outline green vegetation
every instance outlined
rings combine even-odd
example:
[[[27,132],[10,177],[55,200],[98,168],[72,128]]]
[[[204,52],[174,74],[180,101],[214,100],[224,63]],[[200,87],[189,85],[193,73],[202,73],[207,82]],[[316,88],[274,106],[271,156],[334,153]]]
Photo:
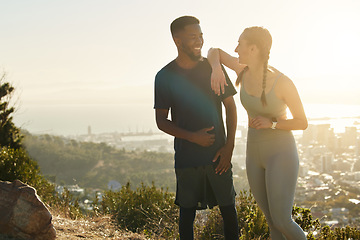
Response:
[[[178,207],[175,206],[174,201],[174,194],[157,188],[152,183],[152,186],[146,186],[143,184],[135,190],[131,190],[129,182],[118,192],[106,191],[101,202],[100,207],[96,208],[98,212],[114,215],[119,225],[123,229],[127,229],[131,231],[145,234],[152,237],[162,237],[167,238],[175,236],[177,232]]]
[[[0,146],[7,146],[11,148],[18,149],[21,147],[21,143],[22,137],[18,128],[14,124],[12,120],[12,115],[16,109],[13,107],[11,107],[11,99],[13,95],[15,89],[10,83],[6,82],[6,73],[2,73],[0,77]]]
[[[114,180],[118,181],[121,185],[125,185],[129,180],[134,188],[140,186],[142,182],[146,185],[151,185],[152,181],[158,183],[158,187],[170,187],[169,191],[174,191],[175,181],[173,154],[165,153],[127,151],[123,149],[117,149],[102,143],[79,142],[62,138],[57,136],[43,135],[37,136],[26,134],[24,144],[30,156],[36,159],[44,175],[49,176],[55,176],[58,184],[62,182],[68,185],[75,183],[86,188],[97,188],[105,190],[109,181]]]
[[[95,201],[95,208],[96,214],[112,214],[117,221],[120,228],[130,230],[134,232],[145,234],[152,239],[178,239],[178,232],[177,228],[178,216],[178,208],[174,203],[174,194],[157,188],[153,184],[151,187],[142,185],[135,190],[131,190],[129,183],[119,191],[107,191],[104,195],[102,203]],[[269,239],[269,230],[264,216],[258,207],[251,193],[241,190],[236,199],[236,205],[240,230],[240,239],[244,240],[259,239]],[[332,229],[328,226],[321,227],[318,219],[314,219],[309,209],[293,207],[293,218],[307,233],[307,238],[312,240],[319,239],[360,239],[360,230],[349,227]],[[195,226],[195,233],[196,239],[224,239],[223,232],[222,218],[218,206],[210,210],[206,210],[198,213]]]
[[[116,149],[103,143],[96,144],[94,143],[78,142],[55,136],[46,135],[36,136],[26,134],[24,144],[31,155],[38,160],[39,165],[45,174],[56,176],[56,182],[63,182],[67,184],[74,184],[73,178],[81,187],[106,189],[108,180],[117,180],[123,185],[120,191],[105,191],[101,199],[95,198],[93,205],[93,211],[89,214],[110,214],[114,216],[120,228],[147,235],[152,238],[178,238],[177,224],[178,218],[178,207],[173,204],[174,194],[175,178],[173,170],[173,155],[165,153],[127,151],[123,149]],[[237,199],[237,208],[241,239],[269,239],[269,232],[265,218],[255,202],[251,194],[245,191],[239,191]],[[313,219],[310,209],[294,207],[293,212],[294,219],[308,234],[308,239],[344,239],[348,236],[356,238],[360,231],[352,227],[340,228],[321,227],[318,219]],[[197,239],[223,239],[222,232],[222,220],[219,210],[216,206],[214,209],[198,214],[195,228]],[[67,193],[61,197],[69,216],[73,218],[80,216],[77,199]],[[172,186],[169,191],[164,191],[168,186]],[[153,182],[160,184],[158,189]]]
[[[15,126],[12,120],[12,115],[16,109],[10,106],[13,94],[15,89],[10,83],[6,81],[6,73],[2,73],[0,77],[0,180],[13,181],[17,179],[23,182],[27,183],[36,188],[39,195],[43,197],[46,201],[51,202],[54,200],[54,187],[41,176],[39,168],[36,162],[30,158],[22,146],[22,141],[23,137],[20,133],[20,129]]]
[[[40,173],[37,163],[28,156],[27,152],[23,149],[14,149],[6,147],[2,147],[0,154],[0,180],[5,181],[13,181],[17,179],[33,187],[37,190],[38,195],[46,202],[50,204],[56,202],[56,198],[55,189],[54,185],[48,182]]]
[[[20,134],[20,129],[15,126],[12,120],[12,115],[15,111],[15,107],[10,107],[11,98],[15,89],[10,83],[6,82],[6,75],[4,72],[0,78],[0,181],[10,181],[19,180],[33,187],[37,190],[37,193],[44,202],[51,206],[57,207],[61,206],[66,214],[75,217],[79,215],[74,214],[80,209],[71,202],[72,196],[64,194],[58,195],[55,190],[55,185],[51,183],[42,176],[37,162],[31,158],[23,147],[23,135]]]
[[[75,178],[82,187],[105,189],[108,181],[117,180],[123,185],[120,191],[105,191],[101,199],[95,197],[93,204],[93,210],[87,213],[96,215],[111,214],[117,222],[120,229],[124,229],[145,234],[153,239],[161,239],[178,238],[177,222],[179,209],[174,203],[174,188],[170,191],[155,187],[154,182],[160,183],[160,187],[174,186],[173,159],[172,154],[118,150],[105,144],[81,143],[75,141],[48,135],[36,136],[26,133],[25,144],[18,128],[13,124],[11,115],[15,109],[8,106],[14,89],[9,83],[4,82],[6,75],[2,75],[0,85],[0,180],[11,181],[18,179],[36,188],[39,195],[45,203],[58,209],[71,218],[87,217],[80,211],[79,199],[71,195],[66,187],[61,195],[55,191],[55,185],[51,183],[41,174],[39,166],[44,173],[58,182],[73,184]],[[240,191],[236,201],[241,239],[269,239],[269,230],[264,216],[250,193],[245,191]],[[321,227],[318,219],[313,219],[310,209],[294,207],[293,212],[293,218],[308,234],[308,239],[360,239],[360,233],[358,229],[349,227],[332,229],[328,226]],[[219,209],[216,207],[197,215],[195,233],[197,239],[224,239],[222,232],[222,220]],[[335,200],[343,204],[348,204],[345,198],[340,197]],[[135,185],[131,187],[129,180]],[[335,201],[328,204],[337,204]],[[27,152],[22,146],[26,146]]]
[[[170,192],[175,192],[174,156],[170,153],[165,153],[142,151],[128,151],[124,149],[117,149],[104,143],[79,142],[61,137],[48,135],[40,135],[36,136],[29,133],[25,133],[24,144],[30,156],[37,160],[43,174],[58,184],[62,183],[68,185],[77,184],[82,187],[87,188],[107,190],[109,181],[113,180],[118,181],[123,187],[127,182],[131,182],[134,189],[140,186],[141,184],[150,185],[155,182],[157,187],[168,188]],[[235,186],[240,189],[247,183],[245,170],[239,169],[236,164],[233,169],[239,177],[234,179]]]

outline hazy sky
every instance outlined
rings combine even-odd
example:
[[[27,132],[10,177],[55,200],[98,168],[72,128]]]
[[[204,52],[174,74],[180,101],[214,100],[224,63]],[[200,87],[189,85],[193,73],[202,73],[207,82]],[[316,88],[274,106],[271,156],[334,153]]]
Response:
[[[153,83],[155,74],[165,65],[176,57],[176,48],[172,41],[169,29],[170,22],[181,15],[194,15],[200,19],[205,41],[203,52],[205,56],[209,47],[220,47],[232,53],[244,28],[256,25],[264,26],[269,29],[273,37],[273,45],[270,56],[270,63],[291,78],[295,83],[305,104],[314,103],[340,103],[360,105],[360,73],[359,69],[360,57],[360,1],[356,0],[333,1],[329,0],[262,0],[242,1],[184,0],[180,1],[162,0],[117,0],[24,0],[10,1],[0,0],[0,67],[8,73],[8,80],[14,83],[19,95],[20,109],[15,118],[15,122],[25,128],[35,132],[48,131],[60,134],[85,133],[88,125],[99,131],[122,131],[132,128],[150,128],[154,126],[153,113]]]

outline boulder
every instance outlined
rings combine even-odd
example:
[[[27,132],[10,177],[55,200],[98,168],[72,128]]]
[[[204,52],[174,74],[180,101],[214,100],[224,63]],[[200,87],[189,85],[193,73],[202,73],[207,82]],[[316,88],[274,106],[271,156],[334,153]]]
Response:
[[[17,239],[49,240],[56,239],[56,232],[52,224],[52,216],[46,207],[38,197],[34,188],[27,185],[18,180],[12,182],[0,181],[0,234],[8,235]]]

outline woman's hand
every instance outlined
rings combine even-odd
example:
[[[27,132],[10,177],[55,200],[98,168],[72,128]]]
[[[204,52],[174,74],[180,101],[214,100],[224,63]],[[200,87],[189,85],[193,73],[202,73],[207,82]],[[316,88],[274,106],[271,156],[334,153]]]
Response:
[[[249,118],[249,127],[257,129],[262,129],[271,128],[272,124],[272,123],[271,119],[260,116],[258,116],[254,118]]]
[[[228,86],[224,73],[221,68],[214,68],[211,75],[211,87],[214,92],[219,96],[225,93],[225,86]]]
[[[254,118],[250,118],[249,116],[249,127],[251,127],[257,129],[262,129],[271,128],[272,126],[272,121],[271,119],[260,116],[258,116]],[[277,121],[282,120],[287,120],[287,118],[286,114],[282,116],[277,118]]]

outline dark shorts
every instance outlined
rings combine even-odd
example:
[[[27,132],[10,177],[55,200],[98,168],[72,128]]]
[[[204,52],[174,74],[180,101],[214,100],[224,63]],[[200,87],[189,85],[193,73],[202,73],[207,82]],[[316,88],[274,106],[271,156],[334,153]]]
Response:
[[[212,208],[217,205],[224,206],[228,206],[234,204],[236,195],[233,183],[232,172],[231,168],[226,172],[221,175],[215,173],[215,165],[204,166],[189,168],[179,168],[175,169],[177,184],[176,197],[175,204],[185,208],[191,208],[195,207],[199,210],[201,209]]]

